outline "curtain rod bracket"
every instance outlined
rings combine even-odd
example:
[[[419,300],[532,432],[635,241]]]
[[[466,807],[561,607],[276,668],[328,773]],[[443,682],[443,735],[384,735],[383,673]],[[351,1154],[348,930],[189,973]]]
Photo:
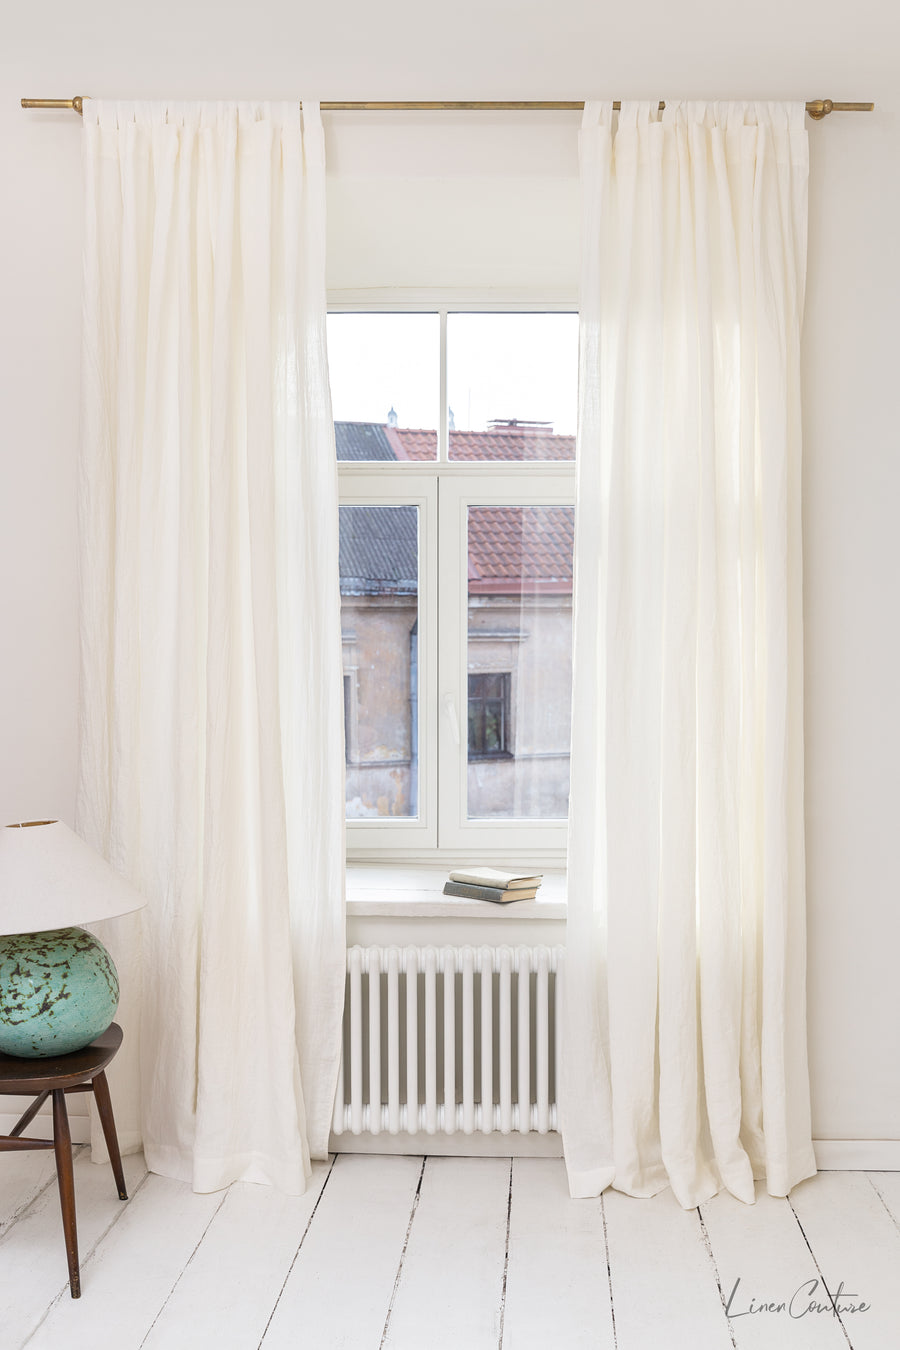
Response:
[[[834,110],[834,105],[832,100],[828,99],[821,99],[808,102],[806,106],[806,110],[808,114],[813,120],[820,121]]]

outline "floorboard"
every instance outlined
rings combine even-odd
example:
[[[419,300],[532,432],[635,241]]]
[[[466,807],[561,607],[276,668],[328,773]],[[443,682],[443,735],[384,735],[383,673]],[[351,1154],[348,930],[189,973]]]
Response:
[[[196,1350],[196,1328],[202,1325],[207,1342],[221,1350],[248,1350],[259,1345],[330,1172],[330,1163],[316,1163],[305,1194],[289,1197],[268,1186],[234,1184],[215,1215],[201,1243],[142,1345],[142,1350]]]
[[[410,1232],[384,1342],[385,1350],[423,1350],[423,1333],[429,1350],[498,1350],[502,1317],[511,1159],[442,1157],[427,1159],[417,1208]]]
[[[779,1201],[757,1188],[757,1203],[747,1207],[723,1192],[695,1211],[682,1211],[669,1190],[643,1201],[610,1190],[596,1200],[570,1201],[561,1159],[341,1155],[316,1167],[308,1193],[292,1198],[266,1187],[239,1184],[213,1196],[194,1196],[187,1185],[147,1173],[140,1155],[123,1160],[132,1201],[118,1201],[108,1165],[94,1166],[86,1149],[76,1153],[75,1176],[83,1297],[70,1300],[53,1159],[43,1154],[7,1155],[0,1170],[0,1350],[259,1350],[688,1350],[893,1350],[900,1345],[900,1173],[822,1172]],[[828,1296],[843,1284],[842,1318],[835,1318]],[[812,1302],[823,1309],[796,1316]]]
[[[570,1200],[564,1167],[558,1161],[528,1158],[514,1160],[504,1324],[501,1350],[546,1350],[557,1345],[568,1350],[612,1350],[614,1344],[602,1199]]]
[[[71,1302],[58,1193],[54,1173],[50,1182],[0,1241],[0,1342],[5,1350],[19,1350],[57,1299]],[[88,1284],[89,1259],[93,1250],[127,1213],[130,1206],[119,1199],[109,1165],[93,1165],[85,1148],[74,1161],[77,1229],[84,1292]],[[138,1195],[147,1173],[142,1155],[123,1158],[126,1186],[131,1197]],[[84,1293],[79,1305],[86,1302]]]
[[[340,1155],[322,1192],[322,1199],[283,1290],[262,1343],[263,1350],[373,1350],[379,1348],[422,1168],[422,1158]]]
[[[789,1198],[828,1291],[833,1295],[844,1289],[837,1307],[852,1350],[891,1350],[900,1344],[900,1231],[866,1174],[862,1172],[823,1172],[796,1187]],[[818,1289],[813,1298],[826,1307],[826,1311],[807,1314],[823,1326],[835,1316]],[[869,1305],[866,1311],[842,1311],[861,1302]]]
[[[847,1350],[842,1328],[833,1320],[823,1325],[819,1319],[792,1317],[791,1301],[796,1291],[819,1275],[789,1201],[770,1196],[757,1185],[757,1203],[747,1206],[724,1190],[700,1208],[726,1305],[733,1342],[737,1350]]]
[[[36,1198],[48,1184],[55,1185],[56,1171],[52,1150],[30,1152],[11,1152],[0,1155],[0,1238],[18,1217]]]
[[[697,1210],[684,1211],[668,1188],[650,1199],[636,1199],[608,1189],[604,1199],[617,1350],[646,1350],[650,1347],[663,1347],[668,1350],[725,1350],[733,1345],[717,1283],[714,1265],[706,1246]]]
[[[28,1344],[28,1350],[97,1350],[98,1345],[123,1350],[138,1350],[227,1193],[194,1195],[186,1184],[151,1174],[126,1205],[121,1205],[122,1213],[88,1258],[82,1260],[82,1298],[72,1301],[67,1292],[56,1301]],[[76,1195],[80,1222],[83,1190],[76,1179]]]
[[[876,1191],[885,1207],[891,1215],[896,1225],[900,1230],[900,1172],[871,1172],[867,1174],[872,1185]]]

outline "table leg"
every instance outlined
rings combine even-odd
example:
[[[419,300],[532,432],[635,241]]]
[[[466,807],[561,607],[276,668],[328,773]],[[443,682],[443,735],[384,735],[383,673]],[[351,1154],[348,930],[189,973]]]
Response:
[[[75,1206],[75,1199],[71,1139],[65,1101],[65,1092],[61,1089],[53,1089],[52,1094],[54,1138],[54,1147],[63,1226],[66,1247],[71,1297],[77,1298],[81,1297]]]
[[[109,1090],[105,1072],[101,1071],[92,1079],[92,1087],[120,1199],[124,1201],[128,1199]]]

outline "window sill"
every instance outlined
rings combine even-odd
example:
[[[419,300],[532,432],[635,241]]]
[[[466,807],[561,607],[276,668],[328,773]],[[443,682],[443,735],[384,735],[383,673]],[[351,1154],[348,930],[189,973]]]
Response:
[[[567,916],[565,870],[544,870],[542,886],[534,899],[497,903],[443,895],[448,868],[394,863],[388,864],[348,863],[346,871],[347,918],[454,919],[500,922],[514,922],[518,920],[564,922]]]

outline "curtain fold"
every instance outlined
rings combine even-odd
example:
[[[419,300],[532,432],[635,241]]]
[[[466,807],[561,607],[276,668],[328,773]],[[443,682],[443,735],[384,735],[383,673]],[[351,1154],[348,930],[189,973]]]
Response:
[[[311,1157],[325,1156],[339,1055],[344,973],[343,731],[336,470],[325,345],[324,145],[318,106],[287,104],[129,104],[94,101],[85,104],[86,209],[80,537],[82,678],[77,826],[149,899],[140,921],[119,920],[105,931],[123,976],[120,1118],[126,1147],[142,1140],[150,1168],[212,1191],[241,1178],[302,1192]]]
[[[610,1185],[634,1195],[650,1195],[668,1184],[686,1208],[724,1188],[751,1202],[758,1177],[778,1196],[815,1171],[810,1128],[805,1009],[799,346],[804,294],[808,158],[803,105],[668,103],[661,117],[652,104],[586,104],[582,129],[583,229],[568,942],[561,1122],[572,1195],[593,1195]]]

